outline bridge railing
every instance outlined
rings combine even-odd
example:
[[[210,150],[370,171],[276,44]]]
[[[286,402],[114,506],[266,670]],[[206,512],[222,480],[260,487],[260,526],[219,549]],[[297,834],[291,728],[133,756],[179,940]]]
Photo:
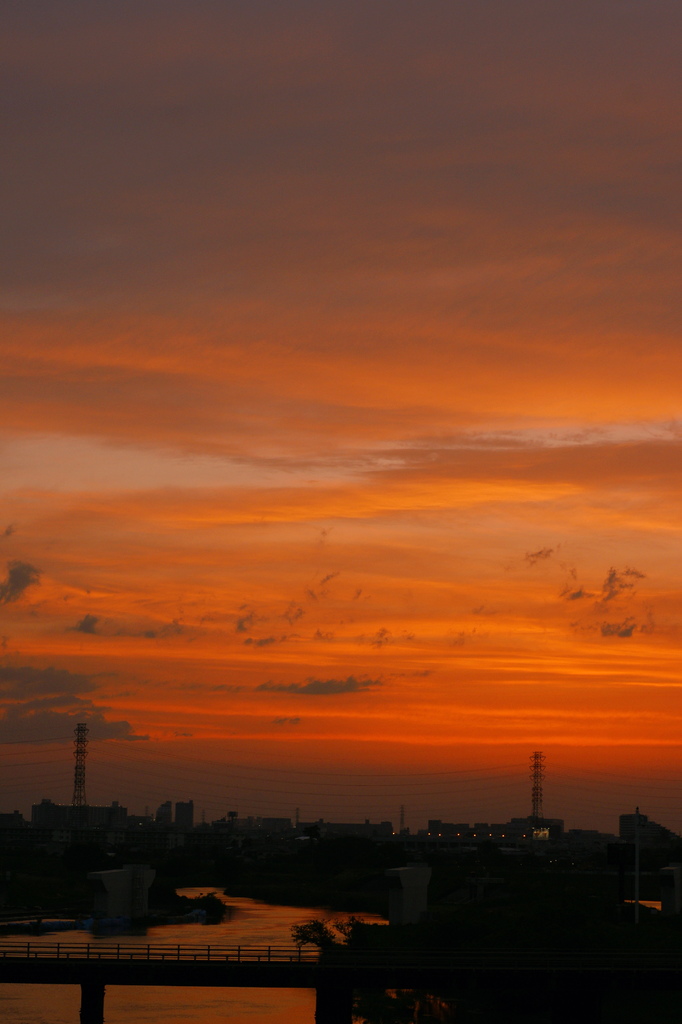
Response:
[[[66,960],[168,961],[172,962],[185,961],[228,962],[246,963],[265,962],[271,963],[318,962],[319,950],[300,947],[268,946],[185,945],[127,943],[78,943],[14,942],[0,944],[0,960],[15,959]]]
[[[321,952],[315,947],[190,944],[158,944],[98,942],[84,943],[25,941],[27,942],[0,942],[0,962],[61,961],[65,960],[112,961],[196,962],[252,964],[257,963],[317,964],[328,969],[404,968],[476,972],[505,971],[525,972],[658,971],[682,973],[682,954],[653,952],[590,951],[572,952],[529,950],[413,950],[405,949],[365,950],[341,946]]]

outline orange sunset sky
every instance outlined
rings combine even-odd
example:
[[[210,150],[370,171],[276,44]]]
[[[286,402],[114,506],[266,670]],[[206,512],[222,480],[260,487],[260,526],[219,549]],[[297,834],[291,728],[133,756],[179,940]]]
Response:
[[[89,802],[120,800],[139,813],[165,799],[193,799],[210,819],[226,812],[398,821],[401,803],[412,828],[431,818],[498,821],[530,812],[529,754],[546,753],[545,812],[573,826],[612,828],[635,805],[675,830],[682,828],[681,550],[682,346],[680,339],[680,0],[287,0],[9,1],[4,7],[4,241],[2,305],[0,590],[1,810],[71,799],[73,725],[89,722]]]

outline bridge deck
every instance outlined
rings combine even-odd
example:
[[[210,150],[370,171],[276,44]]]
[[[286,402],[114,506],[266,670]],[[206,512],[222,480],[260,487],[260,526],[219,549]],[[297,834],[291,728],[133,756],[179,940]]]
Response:
[[[573,952],[485,950],[449,951],[405,950],[368,950],[339,947],[321,953],[318,949],[294,946],[250,946],[246,945],[117,943],[96,941],[90,943],[27,941],[0,942],[0,980],[10,982],[20,967],[37,977],[47,968],[57,971],[71,965],[75,968],[147,966],[159,976],[186,975],[188,967],[205,968],[223,975],[227,969],[248,968],[267,977],[287,971],[302,977],[312,971],[355,974],[391,972],[462,975],[469,974],[525,973],[544,974],[649,974],[682,976],[682,955],[673,953]]]
[[[412,988],[461,992],[491,988],[518,995],[531,990],[549,1002],[555,1024],[599,1024],[602,996],[615,989],[682,990],[682,956],[674,954],[635,954],[615,952],[564,953],[539,951],[494,951],[359,950],[341,947],[322,953],[315,949],[275,946],[183,945],[103,942],[83,943],[29,941],[0,943],[0,982],[39,984],[72,984],[81,986],[81,1024],[103,1024],[106,985],[303,988],[316,989],[316,1020],[329,1024],[352,1024],[352,989]]]

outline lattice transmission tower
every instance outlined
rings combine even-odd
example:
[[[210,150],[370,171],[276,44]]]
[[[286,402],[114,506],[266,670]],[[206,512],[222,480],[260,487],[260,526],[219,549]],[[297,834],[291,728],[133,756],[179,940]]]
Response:
[[[72,814],[75,824],[84,825],[86,801],[85,780],[85,766],[88,742],[87,738],[88,730],[86,723],[78,723],[74,732],[74,756],[75,760],[74,777],[74,784],[72,802]]]
[[[545,755],[539,751],[534,751],[530,758],[530,777],[532,781],[532,823],[534,828],[539,828],[542,826],[544,817],[543,810],[543,782],[545,774]]]

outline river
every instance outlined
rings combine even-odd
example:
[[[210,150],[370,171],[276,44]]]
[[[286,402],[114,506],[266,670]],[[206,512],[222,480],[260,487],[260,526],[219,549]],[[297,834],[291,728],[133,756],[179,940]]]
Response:
[[[314,990],[107,986],[105,1002],[105,1024],[225,1024],[314,1024]],[[350,916],[322,909],[272,905],[247,898],[223,896],[216,890],[228,907],[225,919],[218,925],[185,924],[150,927],[145,935],[120,937],[127,943],[208,943],[236,945],[291,945],[291,926],[314,918],[325,920]],[[0,988],[0,1020],[5,1024],[79,1024],[80,988],[68,985],[20,985],[2,984]],[[90,932],[70,931],[41,936],[40,942],[111,942],[113,937],[94,938]],[[204,887],[179,889],[178,893],[191,897],[213,890]],[[358,913],[358,917],[374,922],[383,922],[377,915]]]

